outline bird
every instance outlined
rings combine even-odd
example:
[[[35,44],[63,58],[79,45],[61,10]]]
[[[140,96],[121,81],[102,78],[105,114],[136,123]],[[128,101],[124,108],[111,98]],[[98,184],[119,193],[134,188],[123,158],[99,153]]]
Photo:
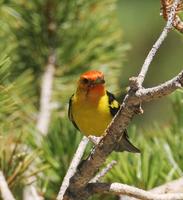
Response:
[[[80,76],[75,93],[71,97],[69,101],[68,116],[70,120],[77,129],[87,137],[92,136],[101,137],[104,133],[111,121],[118,111],[120,107],[120,105],[113,94],[106,90],[104,76],[103,72],[95,70],[92,70],[85,72]],[[140,153],[140,150],[131,143],[128,138],[127,130],[125,130],[122,137],[118,142],[114,150],[118,152],[126,151],[134,153]]]

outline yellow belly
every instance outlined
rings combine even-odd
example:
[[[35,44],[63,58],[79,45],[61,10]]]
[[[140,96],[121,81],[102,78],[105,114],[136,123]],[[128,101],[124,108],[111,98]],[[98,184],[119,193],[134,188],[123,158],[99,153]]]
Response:
[[[80,131],[87,136],[91,135],[100,136],[102,135],[107,127],[111,121],[112,120],[112,116],[109,109],[108,100],[107,96],[106,95],[102,97],[101,98],[100,100],[96,102],[92,102],[85,100],[83,100],[81,101],[75,98],[73,99],[72,106],[72,112],[73,118]]]

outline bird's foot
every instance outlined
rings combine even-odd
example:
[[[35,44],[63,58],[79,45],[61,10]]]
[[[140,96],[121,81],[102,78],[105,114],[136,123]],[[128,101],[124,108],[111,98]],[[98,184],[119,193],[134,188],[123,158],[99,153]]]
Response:
[[[89,135],[88,137],[91,142],[95,145],[97,145],[100,141],[102,139],[102,135],[101,137],[97,137],[92,135]]]

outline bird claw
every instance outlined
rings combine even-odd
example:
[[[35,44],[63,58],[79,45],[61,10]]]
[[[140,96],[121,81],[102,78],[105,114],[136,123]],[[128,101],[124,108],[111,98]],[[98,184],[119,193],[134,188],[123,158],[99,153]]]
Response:
[[[91,142],[95,145],[97,145],[100,141],[102,139],[102,135],[101,137],[97,137],[92,135],[89,135],[88,137]]]

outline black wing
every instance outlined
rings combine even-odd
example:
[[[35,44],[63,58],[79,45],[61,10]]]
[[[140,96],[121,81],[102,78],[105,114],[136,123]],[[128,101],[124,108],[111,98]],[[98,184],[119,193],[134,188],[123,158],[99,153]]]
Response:
[[[140,150],[131,143],[128,138],[127,130],[125,130],[123,134],[123,136],[116,146],[114,150],[118,152],[126,151],[136,153],[140,153]],[[115,96],[111,93],[107,91],[107,95],[109,100],[109,104],[110,112],[112,115],[113,116],[115,116],[118,111],[120,107],[120,105],[115,98]]]
[[[79,130],[79,129],[75,122],[73,118],[72,111],[72,101],[74,94],[70,97],[69,104],[68,113],[68,117],[73,124],[75,128]]]
[[[120,107],[120,105],[117,101],[114,95],[111,93],[107,91],[107,94],[109,102],[110,114],[111,112],[112,116],[115,116],[118,111]]]

